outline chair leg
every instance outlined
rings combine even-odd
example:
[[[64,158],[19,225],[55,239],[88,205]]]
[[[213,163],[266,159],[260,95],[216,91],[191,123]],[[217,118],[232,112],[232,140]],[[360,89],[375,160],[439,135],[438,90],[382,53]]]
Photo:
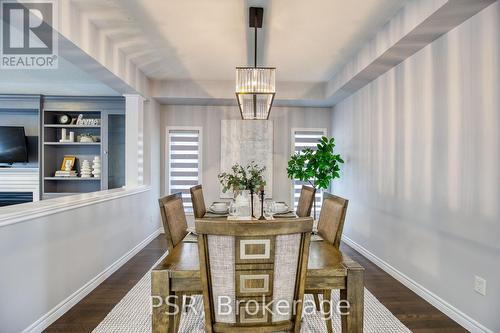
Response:
[[[178,311],[174,314],[174,325],[173,332],[176,333],[179,331],[180,321],[183,310],[183,294],[179,293],[176,293],[175,296],[176,296],[175,301]]]
[[[320,296],[316,293],[313,294],[314,301],[316,308],[316,309],[318,312],[321,311],[321,306],[319,297]]]
[[[331,312],[331,290],[325,290],[323,293],[323,311],[325,318],[325,322],[327,330],[328,333],[333,333],[332,319]]]

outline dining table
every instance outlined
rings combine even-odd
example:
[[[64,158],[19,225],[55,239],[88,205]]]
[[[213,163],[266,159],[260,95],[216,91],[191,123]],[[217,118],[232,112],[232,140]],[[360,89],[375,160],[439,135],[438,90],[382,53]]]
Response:
[[[331,244],[313,232],[310,244],[305,287],[305,294],[313,294],[330,295],[331,290],[340,290],[340,300],[349,302],[348,313],[340,315],[342,332],[355,333],[363,333],[364,295],[364,268]],[[152,333],[178,332],[181,314],[169,314],[172,305],[166,301],[170,296],[189,295],[202,295],[203,291],[200,272],[198,245],[195,234],[191,232],[158,264],[151,270]],[[211,213],[207,213],[201,220],[230,219],[235,218]],[[327,332],[333,332],[331,321],[327,321]],[[273,223],[274,218],[269,218],[261,223]],[[177,305],[182,308],[181,304],[178,300]],[[327,312],[331,310],[324,308]]]

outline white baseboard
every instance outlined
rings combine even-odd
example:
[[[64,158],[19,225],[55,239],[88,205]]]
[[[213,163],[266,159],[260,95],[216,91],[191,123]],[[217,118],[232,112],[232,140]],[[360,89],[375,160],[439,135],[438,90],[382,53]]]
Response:
[[[140,243],[104,270],[67,298],[61,302],[31,325],[29,327],[22,331],[22,333],[36,333],[41,332],[54,322],[86,296],[100,284],[127,262],[162,232],[164,228],[160,228],[154,232]]]
[[[385,261],[381,259],[362,246],[346,236],[342,236],[342,241],[360,253],[398,281],[414,292],[446,315],[471,332],[476,333],[494,333],[493,331],[487,328],[469,316],[453,306],[441,298],[395,268]]]

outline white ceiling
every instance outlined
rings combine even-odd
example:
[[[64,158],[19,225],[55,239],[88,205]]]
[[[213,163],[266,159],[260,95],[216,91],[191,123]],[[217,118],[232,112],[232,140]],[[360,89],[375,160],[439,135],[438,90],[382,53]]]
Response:
[[[120,43],[122,50],[150,77],[155,79],[234,80],[234,67],[253,63],[253,33],[248,27],[248,6],[261,6],[265,8],[264,29],[259,30],[259,65],[276,66],[278,81],[302,81],[325,82],[368,40],[405,4],[406,0],[248,0],[77,0],[73,0],[98,28],[107,30],[110,38]]]
[[[22,70],[16,70],[12,69],[6,70],[0,70],[0,93],[5,94],[35,94],[58,95],[77,95],[108,96],[119,95],[117,92],[66,60],[62,57],[59,57],[58,68],[54,69]]]

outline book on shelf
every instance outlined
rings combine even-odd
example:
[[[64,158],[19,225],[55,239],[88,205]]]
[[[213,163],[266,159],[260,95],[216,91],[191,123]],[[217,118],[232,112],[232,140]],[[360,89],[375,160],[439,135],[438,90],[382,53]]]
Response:
[[[55,177],[77,177],[77,172],[75,171],[65,171],[59,170],[55,172]]]

